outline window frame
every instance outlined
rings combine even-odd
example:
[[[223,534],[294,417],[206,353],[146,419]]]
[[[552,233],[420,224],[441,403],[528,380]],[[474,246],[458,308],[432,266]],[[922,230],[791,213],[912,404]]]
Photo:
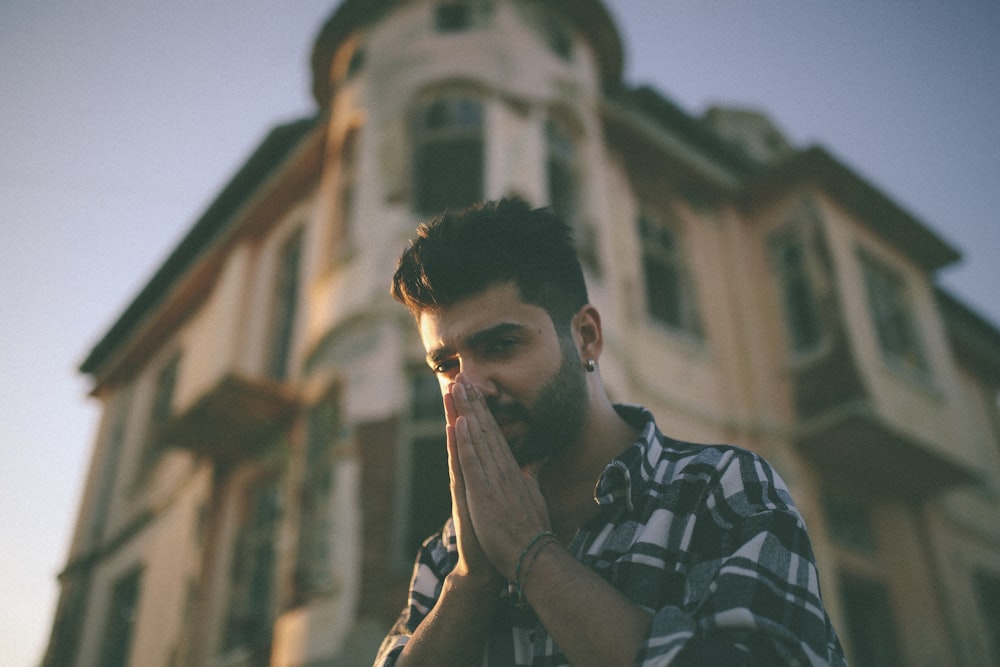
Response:
[[[99,665],[111,667],[125,667],[130,663],[129,658],[134,647],[135,632],[139,626],[137,621],[142,599],[143,567],[135,566],[117,577],[109,587],[109,603],[104,615]],[[132,597],[123,597],[127,593]]]
[[[437,3],[434,8],[434,25],[436,32],[443,34],[451,34],[463,32],[472,28],[474,24],[473,9],[469,4],[460,0],[452,0]]]
[[[581,223],[581,215],[582,171],[580,167],[580,132],[576,123],[568,119],[565,113],[554,111],[546,116],[544,127],[545,147],[545,171],[548,201],[553,211],[571,225],[577,228]]]
[[[407,404],[406,421],[401,440],[404,451],[400,460],[401,468],[397,481],[399,488],[395,525],[397,531],[394,565],[401,571],[408,571],[412,566],[412,559],[422,541],[441,528],[451,512],[450,488],[448,482],[447,454],[443,404],[439,380],[423,362],[408,365],[406,376],[407,388]],[[421,479],[428,470],[428,462],[437,476],[428,482]]]
[[[838,585],[845,626],[843,630],[849,643],[853,659],[860,663],[890,667],[902,667],[898,626],[893,608],[890,587],[879,578],[872,577],[844,570],[838,574]],[[869,596],[863,605],[858,604],[858,593]],[[877,598],[877,613],[870,613],[873,597]],[[870,662],[861,660],[862,657],[876,659]],[[872,631],[873,624],[878,631]],[[859,618],[859,610],[864,615]]]
[[[822,319],[820,302],[807,239],[795,223],[790,224],[771,235],[768,241],[768,252],[778,289],[781,307],[792,358],[806,358],[821,352],[828,343],[828,335]],[[798,252],[799,266],[789,267],[784,252],[793,245]],[[799,325],[806,322],[804,331]]]
[[[305,250],[305,225],[299,224],[283,239],[276,256],[276,265],[272,280],[268,342],[266,350],[266,376],[273,381],[281,382],[289,379],[294,353],[296,327],[299,311],[299,300],[301,296],[301,276]]]
[[[334,213],[330,222],[331,230],[328,244],[329,252],[329,264],[334,265],[345,260],[354,254],[357,242],[354,226],[358,191],[361,181],[359,175],[359,155],[362,127],[355,125],[346,130],[340,140],[337,155],[338,163],[337,168]]]
[[[182,351],[176,350],[170,354],[164,362],[158,366],[153,383],[153,391],[149,402],[144,435],[136,477],[137,484],[144,480],[156,465],[166,448],[167,443],[164,438],[164,430],[174,416],[173,404],[175,400],[183,356]]]
[[[485,199],[487,151],[486,125],[487,103],[481,94],[465,88],[449,88],[426,93],[419,97],[411,113],[411,207],[414,212],[425,217],[439,214],[447,209],[457,209]],[[429,118],[434,113],[443,114],[443,118]],[[449,166],[458,163],[459,167]]]
[[[644,298],[644,313],[647,319],[673,334],[682,336],[701,342],[704,338],[699,299],[688,259],[685,236],[680,222],[672,212],[664,212],[661,206],[644,206],[639,209],[635,222],[640,242],[640,267]],[[662,274],[673,274],[673,279],[667,284],[671,286],[674,296],[664,308],[674,313],[666,312],[660,313],[657,304],[662,302],[651,289],[652,280],[651,271],[653,263],[659,266]],[[670,239],[670,243],[653,245],[658,239],[652,235],[653,230],[659,233],[655,236]]]
[[[329,510],[335,489],[335,463],[339,443],[342,438],[344,425],[339,390],[334,386],[309,408],[306,414],[304,469],[302,475],[301,501],[295,571],[295,594],[299,602],[334,592],[336,583],[332,575],[332,539],[334,528]]]
[[[116,487],[121,473],[120,464],[121,454],[127,446],[129,431],[129,418],[131,414],[133,401],[132,385],[123,385],[118,388],[107,409],[107,427],[102,435],[103,443],[101,458],[101,469],[98,479],[94,505],[89,518],[89,525],[87,531],[88,539],[94,544],[100,544],[109,518]]]
[[[902,272],[893,267],[864,248],[860,248],[858,253],[868,315],[875,337],[875,343],[882,359],[890,368],[906,376],[923,382],[929,379],[930,371],[929,361],[913,300],[912,289]]]
[[[225,569],[227,586],[222,624],[218,638],[221,655],[229,655],[239,651],[248,651],[254,654],[269,654],[278,593],[278,579],[277,566],[280,555],[277,546],[283,515],[283,493],[280,476],[272,469],[255,475],[242,486],[236,498],[236,521]],[[267,590],[263,592],[255,589],[255,584],[260,582],[253,577],[259,573],[263,573]],[[261,502],[271,502],[273,513],[266,517],[259,511]],[[238,624],[249,622],[259,624],[260,633],[255,627],[241,628]],[[258,594],[263,594],[265,599],[259,600]],[[265,551],[257,551],[253,547],[260,547]]]

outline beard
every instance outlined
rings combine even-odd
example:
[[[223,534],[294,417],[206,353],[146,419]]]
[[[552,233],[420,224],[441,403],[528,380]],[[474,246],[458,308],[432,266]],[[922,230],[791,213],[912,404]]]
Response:
[[[522,435],[508,438],[508,444],[519,466],[524,466],[549,457],[565,450],[578,438],[587,414],[587,387],[583,369],[578,355],[571,341],[561,341],[562,357],[560,366],[552,377],[542,388],[530,406],[516,401],[504,402],[496,400],[486,402],[498,422],[521,422],[526,426]]]

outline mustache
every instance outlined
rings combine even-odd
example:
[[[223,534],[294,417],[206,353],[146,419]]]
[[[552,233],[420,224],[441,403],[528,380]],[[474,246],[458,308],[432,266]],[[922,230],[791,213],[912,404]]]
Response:
[[[530,415],[526,406],[516,401],[511,401],[505,402],[495,398],[487,398],[486,403],[488,408],[498,423],[505,423],[515,421],[528,421]]]

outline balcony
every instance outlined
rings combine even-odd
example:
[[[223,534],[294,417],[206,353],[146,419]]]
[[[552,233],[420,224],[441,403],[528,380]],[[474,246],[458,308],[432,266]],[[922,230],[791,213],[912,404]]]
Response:
[[[290,422],[298,407],[297,398],[287,387],[268,381],[257,381],[229,374],[194,402],[188,409],[174,418],[166,427],[163,433],[164,440],[172,446],[187,449],[198,455],[224,465],[234,465],[260,454],[270,445],[281,430]]]
[[[915,499],[942,492],[954,486],[975,482],[976,475],[965,466],[933,447],[895,429],[876,413],[872,404],[866,399],[859,399],[842,404],[814,418],[801,421],[796,436],[797,445],[828,479],[852,480],[881,493]]]
[[[842,331],[828,337],[827,341],[808,361],[798,364],[793,368],[792,375],[794,406],[799,420],[806,420],[831,410],[865,397],[866,391],[859,371],[852,356]]]

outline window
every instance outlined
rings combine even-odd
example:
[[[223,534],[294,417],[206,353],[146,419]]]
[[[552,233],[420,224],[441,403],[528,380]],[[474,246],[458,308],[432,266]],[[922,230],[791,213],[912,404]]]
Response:
[[[358,46],[351,55],[348,63],[346,75],[348,79],[355,77],[365,64],[366,54],[364,49]]]
[[[230,585],[228,611],[225,627],[223,648],[227,651],[238,648],[245,648],[255,654],[268,655],[271,637],[272,607],[276,554],[275,544],[280,516],[280,499],[277,481],[267,476],[249,489],[240,513],[238,530],[232,553],[230,568]]]
[[[823,507],[829,531],[834,541],[843,546],[859,552],[872,553],[877,552],[869,507],[864,503],[854,500],[824,494]]]
[[[439,32],[456,32],[464,30],[470,27],[472,23],[471,9],[465,2],[447,2],[438,5],[435,9],[435,26]]]
[[[331,258],[336,259],[345,257],[350,250],[353,242],[351,228],[357,183],[357,159],[358,129],[352,129],[347,133],[342,142],[339,157],[340,161],[337,182],[336,209],[331,247]]]
[[[147,426],[146,437],[139,469],[140,476],[146,473],[156,462],[164,447],[163,430],[172,416],[172,404],[174,396],[180,362],[180,354],[175,354],[161,369],[157,377]]]
[[[109,610],[105,623],[100,665],[104,667],[125,667],[128,663],[136,622],[140,590],[141,570],[136,570],[120,578],[113,586]]]
[[[1000,660],[1000,575],[983,571],[976,574],[975,579],[975,587],[978,597],[981,611],[992,642],[995,659]]]
[[[59,599],[49,644],[42,664],[46,666],[73,665],[77,655],[87,609],[87,600],[90,590],[90,574],[85,572],[77,576],[68,577],[62,580],[62,591]]]
[[[407,523],[409,529],[404,552],[409,557],[416,553],[423,540],[440,530],[451,511],[451,504],[443,407],[438,379],[425,369],[413,371],[410,383],[410,431],[411,461],[409,519]]]
[[[550,205],[555,213],[568,222],[573,223],[577,221],[579,209],[578,200],[579,192],[577,170],[577,151],[573,135],[567,124],[556,117],[550,117],[546,123],[545,130],[547,157],[546,171]]]
[[[296,319],[303,232],[300,228],[287,240],[281,250],[273,297],[273,314],[271,320],[272,329],[268,368],[269,377],[275,380],[283,380],[287,378],[293,340],[294,326]]]
[[[675,226],[646,212],[640,215],[638,223],[642,248],[642,260],[648,313],[656,321],[676,330],[700,336],[700,324],[693,287],[687,269]]]
[[[560,58],[567,61],[571,59],[573,46],[572,37],[563,20],[549,11],[544,11],[541,17],[540,27],[548,48]]]
[[[460,208],[480,201],[483,197],[484,167],[483,112],[479,102],[465,95],[451,94],[436,98],[423,106],[417,114],[413,168],[414,186],[414,207],[419,214],[434,215],[448,209]]]
[[[923,351],[919,341],[912,315],[905,283],[901,276],[865,253],[861,255],[863,273],[868,295],[870,311],[874,322],[879,346],[884,357],[890,364],[908,371],[923,372],[927,370]]]
[[[333,530],[331,525],[330,506],[333,489],[333,456],[340,429],[340,420],[337,399],[334,394],[323,399],[310,409],[307,420],[306,458],[302,492],[297,571],[297,593],[301,600],[332,591],[334,583],[331,578],[331,556],[330,549]]]
[[[443,33],[453,33],[460,32],[485,25],[492,10],[492,3],[488,0],[455,0],[440,3],[435,7],[434,20],[436,31]]]
[[[806,250],[800,236],[793,232],[783,234],[775,238],[772,242],[771,254],[781,293],[781,300],[793,353],[800,354],[812,351],[819,347],[822,341],[822,329],[820,323],[817,304],[808,268]]]
[[[101,539],[108,515],[115,483],[118,476],[118,466],[125,439],[127,418],[131,411],[131,393],[127,388],[119,389],[110,407],[110,425],[107,433],[102,458],[102,468],[97,485],[96,501],[90,521],[89,539],[97,542]],[[176,369],[171,373],[176,377]]]
[[[856,667],[894,667],[900,665],[898,646],[895,636],[895,629],[888,597],[885,587],[876,581],[850,576],[846,576],[841,578],[841,595],[851,656],[850,664]]]

